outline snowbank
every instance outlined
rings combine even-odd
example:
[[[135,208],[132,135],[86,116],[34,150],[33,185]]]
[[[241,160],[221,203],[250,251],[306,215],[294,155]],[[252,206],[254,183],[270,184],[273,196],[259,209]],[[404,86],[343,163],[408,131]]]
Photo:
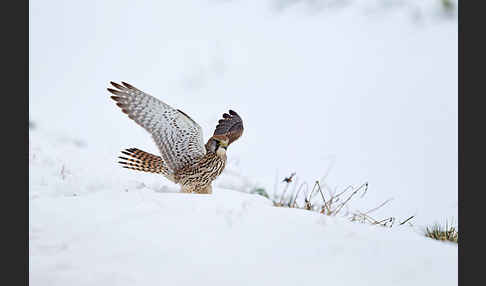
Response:
[[[220,188],[216,188],[213,195],[193,195],[172,193],[176,188],[161,177],[142,174],[144,180],[133,180],[134,173],[126,170],[126,176],[113,178],[116,173],[108,167],[95,164],[102,155],[94,153],[89,147],[58,135],[48,134],[39,128],[30,132],[30,196],[29,217],[30,285],[282,285],[308,285],[312,284],[343,285],[457,285],[457,245],[428,239],[408,228],[386,228],[355,223],[302,210],[273,207],[270,201],[260,196]],[[161,181],[160,185],[145,184],[153,177]]]

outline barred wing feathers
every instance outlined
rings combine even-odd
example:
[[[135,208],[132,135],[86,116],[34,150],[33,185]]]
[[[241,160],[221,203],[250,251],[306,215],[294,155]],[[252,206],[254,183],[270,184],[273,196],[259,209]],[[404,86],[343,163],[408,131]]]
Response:
[[[206,152],[203,140],[203,134],[202,129],[196,122],[183,112],[174,108],[152,96],[124,82],[121,85],[113,82],[109,82],[117,89],[108,88],[108,91],[115,95],[111,97],[128,117],[141,126],[151,134],[158,147],[164,161],[168,165],[170,174],[174,173],[185,166],[193,164],[199,160]]]

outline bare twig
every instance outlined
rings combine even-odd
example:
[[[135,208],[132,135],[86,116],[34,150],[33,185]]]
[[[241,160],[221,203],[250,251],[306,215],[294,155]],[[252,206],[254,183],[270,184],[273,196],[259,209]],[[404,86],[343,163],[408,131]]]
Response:
[[[327,214],[330,215],[332,213],[326,201],[323,193],[320,186],[319,181],[316,181],[316,184],[321,195],[323,202],[323,204],[321,208],[321,214],[324,214],[324,212],[327,208]]]
[[[308,197],[306,197],[306,200],[310,202],[310,200],[311,200],[315,189],[317,184],[314,184],[313,188],[310,193]]]
[[[283,203],[283,199],[287,190],[289,186],[289,183],[286,183],[286,184],[283,191],[279,201],[279,204],[282,205]]]
[[[305,186],[307,190],[308,188],[308,184],[305,182],[304,182],[300,185],[299,189],[298,189],[293,201],[292,207],[295,207],[297,198],[298,198],[298,196],[300,193],[301,189]]]
[[[368,214],[372,212],[377,210],[378,209],[382,207],[386,204],[392,200],[393,200],[393,198],[389,198],[391,199],[388,199],[384,202],[378,206],[370,210],[369,210],[366,212],[364,213]]]
[[[415,217],[413,215],[411,216],[407,219],[401,223],[399,224],[401,225],[405,224],[405,223]]]
[[[344,202],[340,204],[338,209],[335,211],[333,212],[337,213],[341,210],[343,206],[347,204],[355,194],[357,194],[364,186],[365,188],[365,192],[366,192],[368,187],[368,183],[365,183],[355,190]]]

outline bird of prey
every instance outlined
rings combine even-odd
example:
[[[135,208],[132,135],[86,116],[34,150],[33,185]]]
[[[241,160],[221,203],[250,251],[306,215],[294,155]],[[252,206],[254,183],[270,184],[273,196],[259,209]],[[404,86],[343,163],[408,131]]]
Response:
[[[243,123],[241,117],[232,110],[223,114],[216,127],[212,137],[204,145],[202,128],[190,117],[181,110],[173,108],[167,104],[127,83],[118,84],[114,82],[109,82],[117,89],[107,88],[113,94],[112,98],[125,114],[151,134],[160,152],[161,156],[154,155],[136,148],[127,149],[121,152],[128,157],[120,156],[120,164],[125,168],[134,170],[161,174],[169,180],[181,186],[181,192],[211,194],[212,190],[211,183],[224,169],[226,162],[226,155],[227,147],[241,136],[243,132]]]

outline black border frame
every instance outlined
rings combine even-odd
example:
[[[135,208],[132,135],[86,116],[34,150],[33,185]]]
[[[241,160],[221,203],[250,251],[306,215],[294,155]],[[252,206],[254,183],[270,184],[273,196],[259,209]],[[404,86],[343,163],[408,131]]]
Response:
[[[29,75],[28,65],[29,53],[29,18],[28,1],[12,1],[4,4],[4,14],[1,19],[4,32],[2,41],[4,50],[3,54],[7,64],[3,69],[2,85],[3,91],[3,109],[2,116],[3,122],[2,143],[8,145],[3,147],[3,160],[6,162],[2,178],[9,182],[8,186],[3,188],[2,197],[3,201],[2,214],[4,224],[2,237],[6,240],[3,244],[5,266],[2,272],[2,284],[9,285],[29,285],[29,245],[28,208],[29,204],[28,195],[28,173],[29,135],[28,131]]]

